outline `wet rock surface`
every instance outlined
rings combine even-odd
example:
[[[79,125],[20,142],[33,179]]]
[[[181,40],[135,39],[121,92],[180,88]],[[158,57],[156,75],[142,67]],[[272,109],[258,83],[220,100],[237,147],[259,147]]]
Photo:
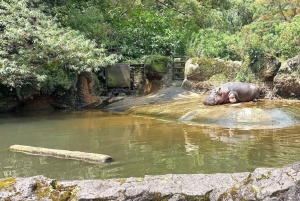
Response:
[[[298,182],[300,179],[300,162],[281,168],[258,168],[252,173],[247,172],[241,173],[195,174],[174,174],[151,176],[146,175],[142,178],[110,179],[106,180],[58,181],[42,176],[38,176],[26,178],[16,178],[0,179],[0,196],[1,200],[79,200],[156,200],[251,200],[263,200],[267,201],[272,200],[299,200],[300,196],[300,186]]]
[[[300,105],[299,101],[287,100],[275,100],[259,99],[258,102],[247,102],[232,104],[227,104],[212,106],[207,106],[202,103],[205,96],[190,92],[178,87],[173,87],[162,90],[158,93],[138,98],[132,98],[127,101],[121,102],[117,102],[105,108],[106,110],[113,111],[121,111],[129,114],[150,116],[158,118],[177,120],[182,122],[196,124],[202,126],[208,126],[247,129],[267,129],[282,128],[294,125],[300,123]]]
[[[159,90],[158,92],[157,92],[144,96],[123,96],[125,97],[119,96],[118,99],[119,101],[112,102],[112,103],[102,108],[104,109],[104,110],[116,112],[124,112],[133,107],[138,106],[145,107],[148,105],[150,108],[154,104],[164,103],[172,101],[173,102],[186,99],[189,100],[192,98],[196,99],[200,96],[199,95],[188,91],[183,89],[180,87],[170,87]]]

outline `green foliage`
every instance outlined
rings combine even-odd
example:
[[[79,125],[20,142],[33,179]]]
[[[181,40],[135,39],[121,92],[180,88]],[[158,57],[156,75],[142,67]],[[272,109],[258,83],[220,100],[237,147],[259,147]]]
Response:
[[[290,22],[271,21],[263,22],[258,21],[250,24],[250,25],[244,27],[242,31],[242,35],[245,41],[244,51],[248,52],[247,51],[255,48],[255,52],[265,53],[274,55],[283,59],[291,58],[299,53],[300,49],[300,16],[297,16]]]
[[[294,56],[295,55],[299,54],[300,50],[300,15],[298,15],[294,17],[290,23],[281,23],[276,26],[276,31],[279,33],[276,38],[273,39],[274,49],[275,49],[277,54],[278,54],[283,58],[289,58]]]
[[[183,53],[178,50],[183,49],[181,41],[182,34],[179,30],[173,29],[170,19],[174,18],[174,13],[170,11],[166,11],[159,13],[156,9],[152,8],[145,9],[141,6],[137,6],[134,10],[128,12],[126,16],[118,20],[114,20],[114,27],[118,32],[118,37],[117,42],[118,48],[121,54],[126,58],[138,58],[144,55],[159,54],[166,55],[170,55],[174,54]]]
[[[233,60],[237,60],[240,59],[240,55],[237,54],[234,50],[235,45],[238,43],[237,39],[234,35],[230,35],[229,32],[223,32],[217,29],[200,29],[199,32],[193,35],[192,38],[187,46],[188,52],[188,56],[192,57],[199,56],[212,57],[229,58]]]
[[[69,89],[76,84],[77,78],[77,73],[73,72],[66,72],[62,69],[60,68],[49,71],[45,70],[44,69],[44,74],[48,75],[47,76],[45,80],[40,84],[40,91],[42,92],[51,93],[55,91],[58,91],[63,92]]]
[[[98,71],[100,68],[114,63],[117,59],[117,55],[111,55],[107,56],[104,49],[95,47],[98,45],[95,42],[88,40],[78,32],[67,28],[62,28],[50,17],[41,12],[41,8],[31,5],[29,0],[9,0],[5,1],[1,1],[0,9],[1,22],[0,63],[0,75],[1,83],[9,86],[13,88],[20,88],[24,85],[31,85],[35,88],[42,88],[46,91],[51,92],[55,87],[59,85],[66,89],[71,86],[68,78],[82,72]]]
[[[254,5],[254,0],[232,0],[230,9],[227,10],[223,12],[223,27],[230,31],[234,33],[241,30],[242,27],[253,22],[254,20],[254,15],[257,9]]]
[[[154,1],[150,0],[137,1],[125,0],[108,1],[86,0],[81,1],[71,0],[42,1],[38,0],[5,0],[0,2],[0,83],[15,88],[21,89],[25,88],[50,93],[58,88],[65,90],[71,87],[76,81],[75,76],[82,72],[101,71],[101,67],[112,64],[121,58],[112,53],[123,55],[123,60],[132,61],[141,61],[145,56],[158,54],[163,56],[180,55],[227,58],[233,60],[247,60],[250,69],[246,68],[236,76],[242,80],[251,79],[250,71],[257,72],[261,68],[260,60],[264,54],[274,55],[282,60],[293,57],[300,53],[300,6],[299,1],[289,0],[284,1],[278,0],[228,0],[224,1],[218,0],[175,0]],[[159,64],[156,70],[161,71]],[[111,54],[107,55],[107,49]]]
[[[80,2],[69,0],[64,3],[63,5],[55,7],[56,15],[63,26],[67,27],[71,27],[71,28],[79,31],[83,34],[88,38],[95,41],[103,46],[109,46],[110,42],[110,38],[113,34],[113,31],[111,25],[105,18],[105,14],[101,10],[98,2],[94,3],[93,1],[89,2]],[[101,4],[102,7],[106,7],[106,4]]]

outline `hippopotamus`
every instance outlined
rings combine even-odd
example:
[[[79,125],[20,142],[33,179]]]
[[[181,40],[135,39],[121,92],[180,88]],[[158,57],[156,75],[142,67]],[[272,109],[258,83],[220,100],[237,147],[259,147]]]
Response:
[[[259,94],[259,88],[255,85],[251,83],[235,82],[229,82],[224,84],[213,89],[211,93],[204,99],[203,103],[206,105],[215,105],[227,103],[234,103],[252,101],[256,102],[258,98]]]

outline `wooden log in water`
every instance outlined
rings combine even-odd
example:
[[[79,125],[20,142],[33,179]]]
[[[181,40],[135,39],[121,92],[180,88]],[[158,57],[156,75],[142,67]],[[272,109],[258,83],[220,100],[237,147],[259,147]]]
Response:
[[[56,149],[52,149],[37,147],[28,146],[20,145],[14,145],[9,148],[11,151],[15,151],[33,155],[38,155],[51,156],[59,158],[68,159],[72,159],[81,160],[92,163],[104,163],[111,162],[114,160],[111,156],[93,153],[89,153],[77,151],[61,150]]]

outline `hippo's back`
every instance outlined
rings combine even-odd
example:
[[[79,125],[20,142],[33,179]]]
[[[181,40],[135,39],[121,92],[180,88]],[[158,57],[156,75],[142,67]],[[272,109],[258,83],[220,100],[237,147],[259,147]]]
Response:
[[[237,95],[238,100],[242,102],[247,101],[251,101],[257,98],[258,98],[259,92],[259,88],[255,85],[251,83],[235,82],[229,82],[224,84],[226,86],[227,86],[230,91],[234,91]]]

